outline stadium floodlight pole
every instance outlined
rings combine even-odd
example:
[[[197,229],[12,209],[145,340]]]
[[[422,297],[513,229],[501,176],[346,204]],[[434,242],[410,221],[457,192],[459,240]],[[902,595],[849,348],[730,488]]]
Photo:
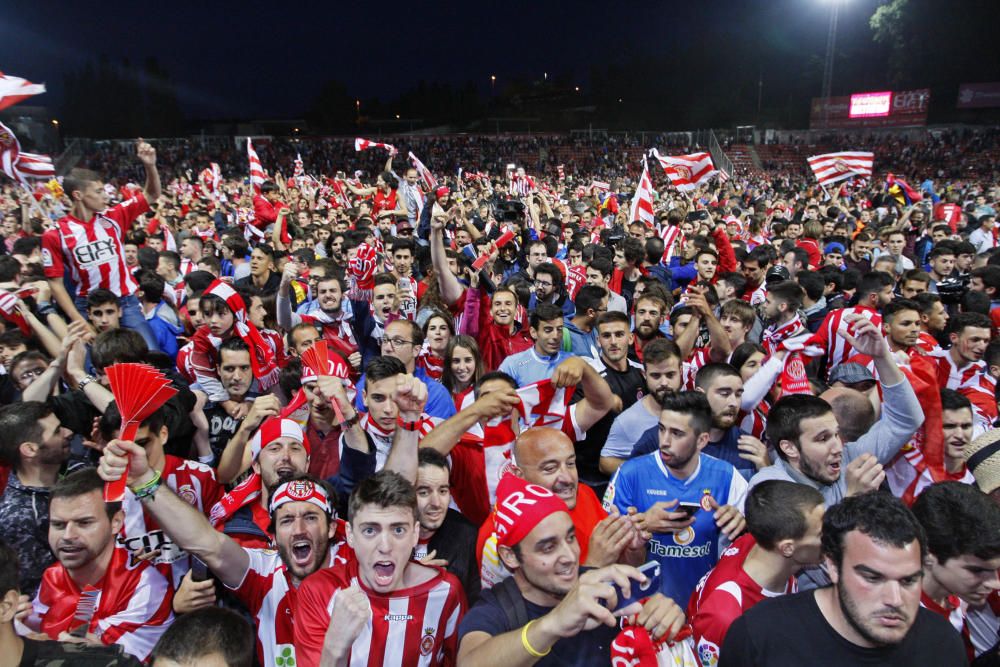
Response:
[[[822,85],[822,89],[821,96],[824,102],[823,121],[824,128],[828,128],[829,122],[829,101],[831,94],[834,57],[840,0],[829,0],[830,6],[830,16]]]

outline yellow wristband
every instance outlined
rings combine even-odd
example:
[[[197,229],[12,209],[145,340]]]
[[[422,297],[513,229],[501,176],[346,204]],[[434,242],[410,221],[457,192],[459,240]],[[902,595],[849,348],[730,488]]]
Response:
[[[521,640],[523,648],[532,656],[536,658],[541,658],[547,656],[551,651],[551,647],[543,653],[538,651],[531,646],[527,636],[528,631],[531,626],[538,619],[536,619],[527,623],[523,628],[521,634]]]

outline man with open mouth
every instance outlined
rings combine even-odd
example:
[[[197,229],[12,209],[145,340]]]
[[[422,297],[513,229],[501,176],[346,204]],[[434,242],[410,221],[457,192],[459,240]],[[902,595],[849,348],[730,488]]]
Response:
[[[298,474],[270,489],[269,513],[277,551],[242,547],[227,535],[214,529],[205,516],[170,490],[150,467],[144,450],[133,442],[114,440],[105,448],[98,470],[106,481],[114,481],[127,473],[128,488],[141,491],[141,503],[175,544],[203,561],[227,588],[247,607],[254,619],[257,633],[257,656],[262,664],[275,664],[278,657],[294,659],[293,630],[297,591],[304,578],[320,569],[350,559],[350,550],[341,542],[333,541],[339,524],[335,515],[336,493],[316,478]],[[298,429],[301,443],[301,429],[293,422],[282,420],[284,437],[291,438],[291,428]]]
[[[458,624],[466,608],[466,599],[459,580],[447,571],[410,561],[420,536],[417,497],[413,485],[401,475],[390,470],[382,470],[360,483],[352,493],[349,505],[348,543],[354,551],[355,559],[318,572],[309,578],[299,590],[295,627],[296,664],[305,667],[315,667],[320,664],[391,664],[404,666],[456,664]]]

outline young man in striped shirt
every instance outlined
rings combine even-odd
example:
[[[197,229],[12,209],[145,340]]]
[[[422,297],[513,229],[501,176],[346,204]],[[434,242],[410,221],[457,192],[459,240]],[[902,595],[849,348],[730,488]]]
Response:
[[[122,312],[121,324],[140,333],[151,350],[159,350],[154,335],[149,327],[135,293],[139,287],[124,261],[124,236],[140,216],[150,210],[150,201],[155,202],[161,194],[160,178],[156,166],[156,150],[141,139],[137,142],[137,154],[146,171],[146,183],[142,192],[108,209],[108,197],[97,173],[76,169],[64,179],[64,189],[73,204],[71,213],[58,220],[53,228],[42,235],[42,251],[44,271],[56,303],[71,320],[84,321],[87,297],[90,291],[100,288],[106,289],[118,296]],[[66,269],[76,286],[75,300],[70,296],[63,282]]]

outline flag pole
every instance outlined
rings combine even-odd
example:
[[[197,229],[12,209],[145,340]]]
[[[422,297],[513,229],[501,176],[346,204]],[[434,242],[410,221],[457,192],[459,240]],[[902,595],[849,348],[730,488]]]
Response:
[[[35,208],[43,220],[47,219],[48,217],[34,196],[34,192],[26,182],[20,181],[21,185],[28,194],[31,203],[31,207]]]

